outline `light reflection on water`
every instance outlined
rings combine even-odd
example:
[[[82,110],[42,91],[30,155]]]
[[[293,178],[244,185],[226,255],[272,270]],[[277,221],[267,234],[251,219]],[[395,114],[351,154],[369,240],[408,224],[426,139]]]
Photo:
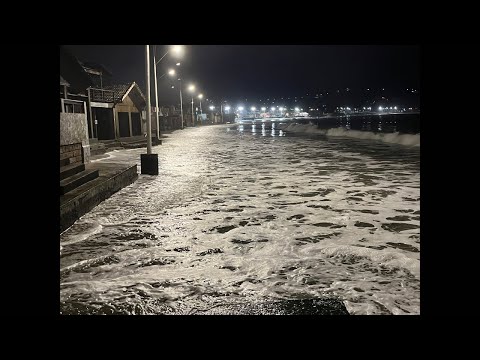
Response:
[[[193,307],[200,308],[216,303],[280,298],[289,299],[335,295],[343,300],[352,314],[418,314],[420,285],[419,264],[420,236],[419,193],[419,150],[402,146],[362,140],[293,135],[266,123],[258,127],[247,125],[214,126],[176,131],[162,145],[152,148],[159,154],[160,174],[156,177],[141,175],[135,183],[121,190],[92,210],[61,235],[61,284],[60,295],[63,313],[155,313],[182,312]],[[111,152],[105,161],[136,161],[140,166],[140,155],[144,148]]]

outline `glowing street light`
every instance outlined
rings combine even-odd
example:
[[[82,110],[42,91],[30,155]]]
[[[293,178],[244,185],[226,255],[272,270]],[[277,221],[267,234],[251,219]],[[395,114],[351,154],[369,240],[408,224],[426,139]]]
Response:
[[[298,112],[301,110],[297,107],[296,106],[294,110],[296,111],[294,112]]]
[[[173,45],[170,49],[169,51],[173,51],[171,52],[178,56],[181,56],[183,52],[183,46],[181,45]]]
[[[225,109],[227,111],[229,111],[231,107],[230,106],[226,106]]]
[[[240,111],[243,111],[244,109],[244,107],[243,106],[239,106],[237,109]]]
[[[256,109],[255,105],[254,107],[253,105],[251,108],[251,111],[255,111]]]
[[[271,111],[275,111],[275,107],[273,105],[271,108]]]
[[[266,107],[261,107],[261,109],[264,113],[266,111]]]
[[[213,111],[215,108],[215,106],[210,106],[209,109]]]

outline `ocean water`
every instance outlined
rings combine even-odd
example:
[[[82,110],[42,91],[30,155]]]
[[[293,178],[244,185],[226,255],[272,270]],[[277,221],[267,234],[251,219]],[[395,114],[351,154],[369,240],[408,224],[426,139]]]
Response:
[[[60,235],[60,297],[62,314],[186,314],[218,305],[281,299],[306,299],[320,297],[337,297],[344,303],[350,314],[420,314],[420,158],[419,135],[357,133],[340,129],[319,130],[312,125],[259,126],[233,124],[186,129],[171,133],[161,146],[152,147],[159,154],[160,176],[140,175],[136,182],[124,188],[96,207]],[[138,163],[140,173],[140,155],[145,149],[111,151],[103,162]]]

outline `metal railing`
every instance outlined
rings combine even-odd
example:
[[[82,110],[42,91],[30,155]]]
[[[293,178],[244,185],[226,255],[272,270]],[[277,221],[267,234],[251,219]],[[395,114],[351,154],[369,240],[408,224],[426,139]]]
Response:
[[[114,91],[112,90],[107,90],[94,88],[90,88],[90,101],[96,102],[100,102],[113,103],[114,101]]]

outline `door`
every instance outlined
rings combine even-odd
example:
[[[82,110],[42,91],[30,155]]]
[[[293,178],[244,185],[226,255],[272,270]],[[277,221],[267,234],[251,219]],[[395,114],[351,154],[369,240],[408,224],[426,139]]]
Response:
[[[132,127],[133,136],[142,135],[142,131],[141,122],[140,113],[131,113]]]
[[[119,136],[122,137],[128,137],[130,136],[129,117],[129,113],[127,112],[118,112],[119,128]]]

